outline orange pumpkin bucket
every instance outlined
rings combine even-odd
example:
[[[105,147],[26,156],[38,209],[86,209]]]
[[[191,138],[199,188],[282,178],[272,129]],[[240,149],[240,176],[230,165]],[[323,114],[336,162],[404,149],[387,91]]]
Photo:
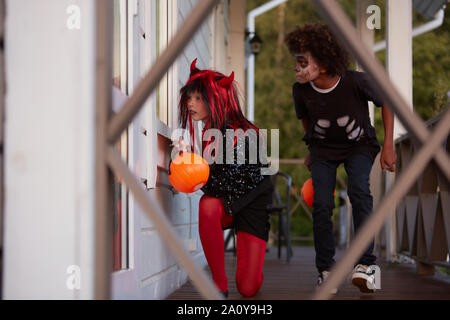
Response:
[[[172,185],[177,191],[185,193],[192,193],[197,191],[205,185],[209,177],[209,166],[205,159],[194,153],[188,153],[184,152],[176,156],[176,158],[170,163],[169,170],[169,180]]]
[[[304,201],[308,206],[313,207],[314,191],[313,187],[312,178],[309,178],[304,184],[302,187],[301,191],[301,195],[302,195]],[[336,190],[334,190],[334,197],[336,194]]]
[[[304,201],[308,206],[312,207],[313,201],[313,196],[314,192],[312,182],[312,178],[309,178],[303,185],[301,191],[302,196]]]

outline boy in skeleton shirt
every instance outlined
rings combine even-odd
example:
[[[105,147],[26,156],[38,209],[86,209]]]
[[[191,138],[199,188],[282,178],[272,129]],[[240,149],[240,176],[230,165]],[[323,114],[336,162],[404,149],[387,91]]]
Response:
[[[332,213],[334,206],[333,192],[336,184],[336,171],[339,164],[343,163],[348,176],[348,194],[352,204],[355,233],[371,213],[373,208],[373,199],[370,192],[369,176],[375,158],[380,150],[374,129],[369,120],[368,101],[372,101],[377,107],[381,107],[385,137],[380,159],[382,170],[395,171],[396,157],[393,140],[393,114],[371,87],[368,79],[364,73],[348,70],[349,61],[348,54],[340,47],[327,26],[318,24],[307,24],[302,27],[298,27],[287,35],[286,42],[290,52],[295,58],[295,71],[298,82],[293,85],[293,93],[296,115],[302,122],[306,133],[303,139],[308,146],[310,152],[305,159],[305,164],[311,172],[314,190],[313,215],[313,227],[316,256],[316,266],[319,273],[318,285],[322,284],[334,263],[335,246],[333,234]],[[375,266],[376,257],[373,253],[373,241],[360,258],[352,273],[352,282],[363,292],[374,292],[373,286],[374,276],[371,272]]]

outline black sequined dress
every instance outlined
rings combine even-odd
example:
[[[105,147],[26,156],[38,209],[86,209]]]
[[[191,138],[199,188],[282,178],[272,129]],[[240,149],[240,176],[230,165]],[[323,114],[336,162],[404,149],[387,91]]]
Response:
[[[236,139],[233,146],[226,143],[226,134],[223,132],[223,161],[216,161],[220,163],[210,163],[210,173],[209,178],[205,186],[201,189],[205,194],[222,199],[226,213],[233,215],[233,227],[238,231],[240,230],[245,231],[266,241],[268,240],[268,233],[270,226],[268,213],[266,209],[272,200],[272,196],[273,186],[269,176],[262,176],[261,169],[266,166],[267,161],[262,162],[257,151],[258,156],[256,160],[250,161],[256,156],[248,150],[256,143],[258,148],[258,143],[247,136],[241,139]],[[226,161],[228,153],[233,150],[234,154],[233,161]]]

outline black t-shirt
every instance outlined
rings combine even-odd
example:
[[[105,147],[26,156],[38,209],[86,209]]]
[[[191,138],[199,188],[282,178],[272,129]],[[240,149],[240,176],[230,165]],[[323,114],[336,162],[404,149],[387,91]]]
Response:
[[[293,86],[293,95],[296,114],[299,119],[306,118],[310,121],[310,128],[303,138],[310,150],[312,160],[343,160],[355,153],[364,153],[374,159],[380,150],[374,127],[370,123],[368,107],[368,101],[372,101],[376,106],[381,107],[383,103],[378,94],[373,90],[365,73],[348,70],[331,91],[314,88],[312,83],[301,84],[297,82]]]

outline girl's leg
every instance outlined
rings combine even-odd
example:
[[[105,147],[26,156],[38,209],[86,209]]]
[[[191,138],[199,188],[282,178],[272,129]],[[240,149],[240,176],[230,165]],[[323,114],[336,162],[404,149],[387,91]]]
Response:
[[[263,279],[263,272],[262,274],[266,244],[267,242],[255,236],[243,231],[237,231],[237,263],[236,280],[238,291],[244,296],[251,296],[255,295],[262,285]]]
[[[222,199],[206,195],[203,195],[200,201],[199,208],[199,233],[204,252],[215,283],[219,290],[225,292],[228,290],[228,281],[225,273],[224,258],[224,248],[223,227],[230,225],[232,221],[232,217],[225,214]]]

